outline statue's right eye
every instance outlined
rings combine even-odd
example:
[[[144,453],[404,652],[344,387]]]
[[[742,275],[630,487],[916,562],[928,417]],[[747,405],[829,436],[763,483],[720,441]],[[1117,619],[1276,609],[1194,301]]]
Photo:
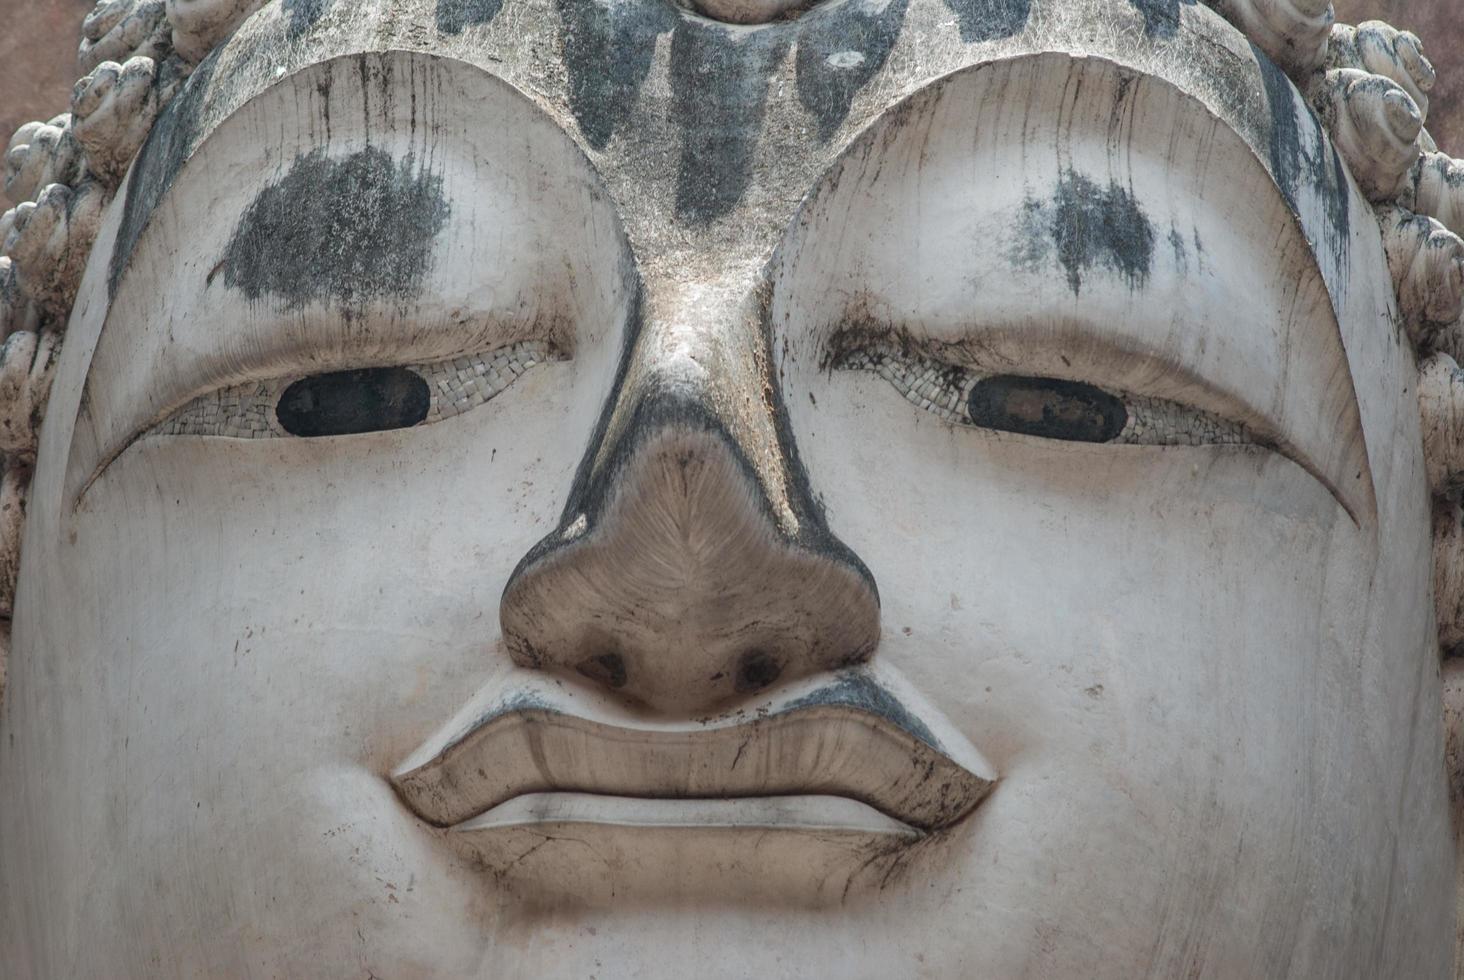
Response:
[[[438,421],[466,412],[494,398],[526,371],[546,361],[563,359],[561,354],[544,341],[519,342],[490,352],[420,365],[355,369],[265,380],[214,390],[188,403],[148,431],[147,436],[207,436],[244,439],[338,436],[406,428]]]

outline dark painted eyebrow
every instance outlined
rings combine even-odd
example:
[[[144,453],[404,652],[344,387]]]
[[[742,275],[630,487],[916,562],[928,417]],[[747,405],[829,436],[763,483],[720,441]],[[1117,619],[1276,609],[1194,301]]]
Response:
[[[332,159],[320,148],[297,157],[283,176],[260,191],[242,214],[222,257],[223,284],[242,292],[249,300],[274,299],[289,313],[324,299],[351,315],[373,300],[406,301],[417,295],[430,268],[434,243],[446,225],[452,206],[444,196],[442,176],[426,170],[411,154],[396,160],[379,147],[369,146],[344,157]]]
[[[1018,238],[1006,252],[1010,263],[1034,272],[1053,262],[1062,269],[1068,288],[1077,297],[1081,295],[1084,276],[1100,268],[1121,278],[1134,290],[1147,284],[1160,234],[1139,204],[1132,190],[1111,178],[1104,185],[1085,174],[1065,166],[1049,196],[1037,197],[1030,191],[1025,195],[1018,218]],[[1186,254],[1190,244],[1170,237],[1169,243],[1178,255]]]

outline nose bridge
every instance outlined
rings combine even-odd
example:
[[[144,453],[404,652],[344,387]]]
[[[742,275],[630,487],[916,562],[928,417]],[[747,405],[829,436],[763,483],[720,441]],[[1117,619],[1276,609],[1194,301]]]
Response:
[[[500,612],[504,637],[515,660],[524,665],[579,672],[650,706],[670,711],[697,711],[781,681],[858,662],[870,656],[879,637],[879,608],[876,587],[865,565],[828,530],[804,476],[778,403],[757,290],[716,284],[667,290],[644,298],[640,325],[595,440],[586,453],[559,527],[524,556],[505,589]]]
[[[761,293],[744,277],[730,276],[721,280],[667,284],[645,290],[640,308],[641,322],[620,381],[606,408],[604,431],[588,451],[565,512],[590,513],[605,502],[628,454],[654,432],[671,427],[721,432],[730,451],[741,458],[763,494],[765,504],[781,533],[797,537],[809,519],[822,523],[810,510],[805,478],[787,467],[794,454],[783,451],[790,443],[780,426],[779,413],[769,386],[767,344],[761,320]]]

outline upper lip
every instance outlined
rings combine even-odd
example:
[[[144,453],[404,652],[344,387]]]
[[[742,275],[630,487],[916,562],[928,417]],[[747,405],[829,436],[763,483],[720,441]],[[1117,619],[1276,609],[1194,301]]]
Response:
[[[972,811],[994,784],[996,773],[977,750],[891,667],[867,665],[786,684],[756,702],[715,717],[687,720],[650,719],[610,698],[533,670],[520,669],[482,689],[452,720],[414,752],[390,777],[403,799],[423,820],[444,827],[460,824],[516,797],[548,791],[660,799],[759,797],[810,794],[852,798],[924,832],[948,827]]]

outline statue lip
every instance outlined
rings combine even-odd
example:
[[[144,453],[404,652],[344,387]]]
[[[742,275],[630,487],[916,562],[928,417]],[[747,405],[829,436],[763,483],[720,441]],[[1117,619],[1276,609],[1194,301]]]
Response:
[[[829,801],[847,819],[851,800],[913,829],[912,838],[953,825],[971,812],[994,786],[996,772],[967,739],[889,666],[866,665],[785,684],[758,701],[708,718],[670,720],[651,718],[593,690],[539,671],[521,668],[482,689],[449,723],[417,749],[389,778],[408,807],[429,824],[463,830],[564,816],[561,808],[544,803],[574,798],[579,819],[586,819],[584,799],[644,800],[648,826],[674,826],[714,820],[722,827],[738,825],[747,813],[759,813],[746,826],[801,822],[809,806],[737,806],[737,801],[782,797]],[[621,804],[609,802],[607,823],[634,824]]]

